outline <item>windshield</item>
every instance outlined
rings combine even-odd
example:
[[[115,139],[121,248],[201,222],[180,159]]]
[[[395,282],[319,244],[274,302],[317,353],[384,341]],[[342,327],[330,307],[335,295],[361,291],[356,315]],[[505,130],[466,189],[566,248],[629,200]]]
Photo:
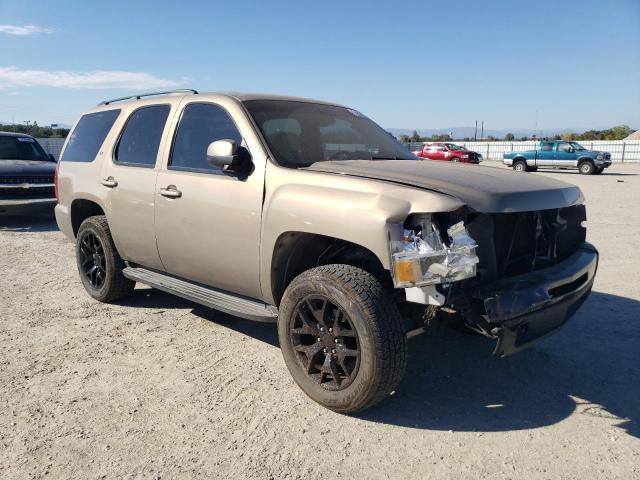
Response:
[[[276,100],[252,100],[243,102],[258,126],[278,164],[289,167],[308,166],[319,161],[360,160],[419,160],[411,153],[390,134],[366,117],[354,110],[342,107],[305,102]]]
[[[569,142],[572,147],[577,151],[586,150],[583,146],[576,142]]]
[[[36,140],[30,137],[10,136],[0,136],[0,160],[4,160],[8,159],[49,161],[50,159]]]
[[[454,144],[449,143],[445,144],[449,150],[458,150],[462,151],[467,149],[466,148],[455,144]]]

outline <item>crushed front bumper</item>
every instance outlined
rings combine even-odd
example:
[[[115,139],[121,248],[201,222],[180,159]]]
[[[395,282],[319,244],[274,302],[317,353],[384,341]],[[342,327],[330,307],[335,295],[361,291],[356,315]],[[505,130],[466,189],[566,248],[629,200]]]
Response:
[[[484,311],[482,316],[488,324],[492,335],[498,340],[494,353],[503,356],[512,354],[526,347],[536,340],[558,329],[573,315],[586,299],[591,291],[598,263],[598,251],[590,244],[584,242],[574,254],[552,267],[505,279],[481,288],[472,295],[473,299],[482,303]]]

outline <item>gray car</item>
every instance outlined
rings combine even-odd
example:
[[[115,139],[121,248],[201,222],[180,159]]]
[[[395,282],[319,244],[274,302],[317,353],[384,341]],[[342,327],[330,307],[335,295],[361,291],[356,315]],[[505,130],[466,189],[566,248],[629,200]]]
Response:
[[[79,278],[90,296],[105,303],[129,296],[138,282],[234,315],[256,321],[277,323],[284,362],[298,385],[311,399],[332,410],[347,413],[362,410],[387,397],[400,383],[408,360],[407,341],[437,322],[455,323],[495,340],[497,355],[513,354],[564,324],[587,298],[594,280],[599,255],[586,241],[584,197],[577,187],[560,181],[481,166],[421,161],[371,120],[356,110],[329,102],[271,95],[184,91],[106,101],[83,114],[69,135],[62,154],[58,177],[59,202],[55,209],[58,226],[75,244]]]

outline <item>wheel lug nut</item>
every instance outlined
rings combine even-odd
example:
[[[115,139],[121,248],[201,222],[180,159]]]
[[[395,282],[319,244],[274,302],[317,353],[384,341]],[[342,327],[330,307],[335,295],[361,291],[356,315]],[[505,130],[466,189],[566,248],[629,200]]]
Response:
[[[332,328],[328,328],[330,329],[327,331],[332,332],[333,331]]]
[[[317,342],[320,342],[321,340],[322,339],[318,337],[317,340]]]
[[[323,332],[324,330],[324,328],[322,327],[320,327],[320,331]]]
[[[331,353],[335,354],[337,352],[335,351],[337,350],[333,349],[332,348]]]
[[[333,341],[336,343],[339,343],[339,340],[337,338]]]
[[[327,349],[325,347],[323,350],[324,353],[327,353]]]

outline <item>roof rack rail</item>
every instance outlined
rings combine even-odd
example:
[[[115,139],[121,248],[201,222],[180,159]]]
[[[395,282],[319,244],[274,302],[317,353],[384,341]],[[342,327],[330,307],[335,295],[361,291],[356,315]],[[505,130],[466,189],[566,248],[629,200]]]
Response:
[[[123,97],[102,101],[97,105],[108,105],[112,103],[117,102],[123,101],[131,99],[140,99],[143,97],[162,95],[174,93],[185,93],[189,92],[193,94],[198,94],[199,92],[193,89],[176,89],[174,90],[145,93]]]

